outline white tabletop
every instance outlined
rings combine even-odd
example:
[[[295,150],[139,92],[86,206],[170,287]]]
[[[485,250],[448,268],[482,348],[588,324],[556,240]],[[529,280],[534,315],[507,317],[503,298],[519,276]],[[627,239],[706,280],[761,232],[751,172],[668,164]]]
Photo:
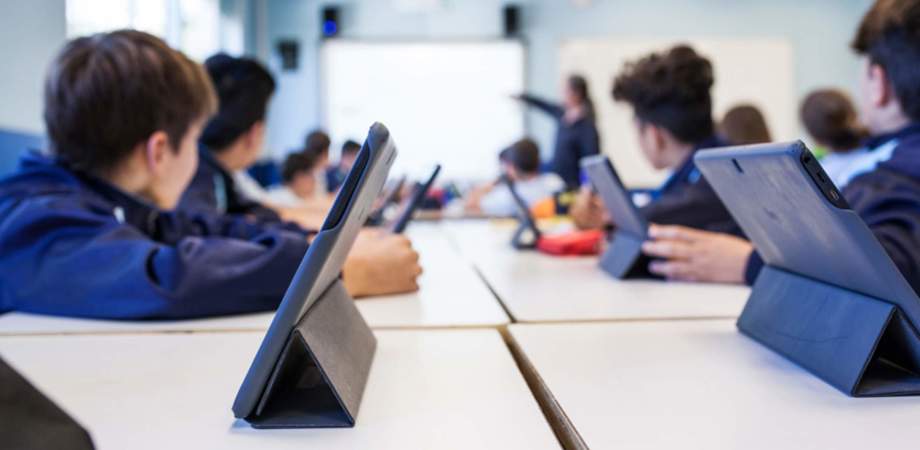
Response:
[[[920,398],[850,398],[799,367],[737,332],[731,320],[699,321],[589,324],[511,325],[510,332],[586,444],[592,448],[664,449],[895,449],[918,448],[917,420],[920,416]]]
[[[676,283],[651,280],[637,280],[623,281],[611,277],[599,268],[597,257],[562,257],[545,255],[535,251],[520,251],[511,247],[510,241],[515,225],[509,221],[465,221],[447,223],[445,226],[461,253],[477,267],[516,320],[521,322],[596,321],[738,317],[750,292],[746,286]]]
[[[230,406],[263,334],[251,332],[151,335],[125,335],[25,336],[0,338],[0,355],[89,430],[98,449],[154,449],[177,448],[224,449],[287,449],[300,448],[385,449],[466,448],[525,449],[560,448],[497,330],[386,331],[375,332],[380,342],[354,429],[253,430],[244,422],[234,420]]]
[[[409,225],[408,232],[419,255],[424,271],[419,280],[420,291],[412,294],[358,299],[357,306],[372,328],[444,328],[467,327],[497,327],[508,323],[509,319],[495,298],[471,267],[458,253],[438,224],[420,222]],[[270,323],[273,313],[264,313],[200,320],[153,322],[135,322],[76,319],[13,313],[0,315],[0,335],[40,334],[108,333],[215,331],[265,331]]]

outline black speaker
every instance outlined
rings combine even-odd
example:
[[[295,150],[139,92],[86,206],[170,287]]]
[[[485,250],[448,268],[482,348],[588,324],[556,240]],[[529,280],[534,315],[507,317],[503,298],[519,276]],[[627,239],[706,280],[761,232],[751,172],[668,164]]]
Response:
[[[282,63],[282,70],[287,71],[297,70],[299,58],[299,42],[293,39],[282,39],[277,42],[276,47]]]
[[[504,35],[507,37],[513,37],[518,35],[520,31],[520,7],[517,5],[506,5],[503,9],[503,13]]]
[[[334,6],[330,6],[322,8],[322,36],[326,38],[334,37],[338,35],[340,30],[339,25],[339,8]]]

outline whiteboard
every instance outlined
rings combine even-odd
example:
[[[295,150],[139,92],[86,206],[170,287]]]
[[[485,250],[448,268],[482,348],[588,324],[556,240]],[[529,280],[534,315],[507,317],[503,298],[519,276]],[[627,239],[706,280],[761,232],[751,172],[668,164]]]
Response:
[[[434,163],[441,163],[444,169],[443,178],[480,180],[493,177],[498,173],[497,155],[499,151],[524,136],[524,111],[510,96],[524,91],[524,49],[520,42],[510,41],[423,43],[380,43],[356,41],[326,41],[321,48],[324,122],[334,140],[363,139],[372,122],[379,121],[389,128],[399,152],[391,173],[425,174]]]
[[[763,112],[775,141],[798,139],[797,105],[795,96],[793,54],[792,46],[787,40],[779,38],[706,38],[677,40],[660,38],[591,38],[566,41],[560,45],[560,77],[576,72],[584,75],[589,81],[598,115],[598,130],[601,136],[602,151],[613,160],[626,185],[647,187],[657,186],[668,174],[653,169],[642,156],[636,135],[631,108],[626,104],[613,102],[611,92],[613,79],[626,61],[632,61],[655,51],[663,51],[678,43],[688,43],[713,63],[715,75],[713,94],[715,121],[719,120],[727,109],[741,102],[754,104]]]

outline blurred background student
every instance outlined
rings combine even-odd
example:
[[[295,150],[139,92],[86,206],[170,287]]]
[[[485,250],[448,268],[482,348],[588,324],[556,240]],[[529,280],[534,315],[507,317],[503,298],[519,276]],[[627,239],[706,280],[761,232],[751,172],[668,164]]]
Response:
[[[332,193],[336,193],[344,181],[348,173],[353,166],[356,158],[361,148],[360,144],[353,140],[347,140],[342,146],[338,162],[334,165],[330,165],[325,171],[325,176],[327,192]]]
[[[837,89],[820,89],[809,94],[802,103],[800,109],[800,117],[804,126],[821,151],[825,154],[820,161],[824,169],[836,186],[841,187],[847,184],[854,175],[865,171],[867,167],[874,164],[873,154],[862,144],[869,134],[866,128],[861,124],[855,107],[847,94]]]
[[[283,184],[269,190],[269,199],[272,203],[280,206],[293,207],[303,206],[315,198],[317,187],[318,158],[315,153],[301,152],[295,152],[287,156],[282,167],[282,176]]]
[[[566,186],[563,180],[554,173],[540,173],[541,160],[538,145],[531,139],[525,138],[518,141],[500,153],[499,158],[502,172],[514,181],[515,189],[524,201],[531,207],[541,200],[551,197],[556,193],[564,190]],[[497,182],[474,190],[466,198],[466,210],[471,213],[481,213],[493,216],[510,216],[515,214],[517,209],[516,204],[506,184]]]
[[[772,140],[769,128],[763,114],[756,106],[749,104],[740,104],[730,109],[725,114],[718,128],[721,136],[727,143],[734,145],[747,145],[771,142]]]
[[[526,93],[515,97],[524,103],[550,115],[558,121],[558,126],[552,159],[548,169],[561,177],[569,190],[577,189],[580,184],[580,169],[579,162],[581,158],[599,153],[599,137],[595,122],[595,112],[586,79],[579,75],[570,75],[563,85],[563,103],[559,105]]]

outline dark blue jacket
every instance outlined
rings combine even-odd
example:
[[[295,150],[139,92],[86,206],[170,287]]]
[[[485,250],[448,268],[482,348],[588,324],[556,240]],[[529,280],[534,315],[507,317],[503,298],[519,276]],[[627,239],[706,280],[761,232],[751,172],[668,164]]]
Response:
[[[700,149],[721,147],[728,144],[718,137],[711,137],[698,144],[685,161],[653,195],[652,201],[640,209],[640,213],[650,222],[663,225],[681,225],[698,229],[727,233],[742,236],[742,232],[715,192],[696,167],[692,156]]]
[[[598,154],[600,150],[599,137],[593,118],[583,117],[570,124],[565,119],[564,107],[530,95],[522,95],[521,100],[556,119],[558,125],[553,156],[549,166],[551,171],[557,174],[565,181],[567,188],[571,190],[576,189],[580,186],[580,160],[585,157]]]
[[[890,152],[875,168],[853,178],[841,191],[852,209],[861,216],[915,291],[920,292],[920,125],[914,125],[897,132],[876,137],[869,141],[868,146],[875,151]],[[749,260],[746,272],[746,280],[750,285],[754,282],[764,263],[756,251]]]
[[[302,232],[258,225],[240,217],[199,215],[195,216],[162,211],[98,179],[72,171],[41,155],[29,154],[22,158],[18,172],[0,182],[0,311],[18,311],[56,315],[116,319],[180,319],[269,310],[276,308],[306,251],[307,242]]]
[[[335,165],[330,167],[325,170],[326,183],[327,193],[333,194],[337,192],[347,178],[348,172],[341,169],[339,166]]]
[[[262,221],[270,223],[282,221],[277,213],[258,202],[247,198],[243,193],[239,192],[232,174],[228,172],[205,146],[199,146],[199,163],[198,168],[189,186],[184,193],[179,205],[178,210],[194,213],[243,215]]]

